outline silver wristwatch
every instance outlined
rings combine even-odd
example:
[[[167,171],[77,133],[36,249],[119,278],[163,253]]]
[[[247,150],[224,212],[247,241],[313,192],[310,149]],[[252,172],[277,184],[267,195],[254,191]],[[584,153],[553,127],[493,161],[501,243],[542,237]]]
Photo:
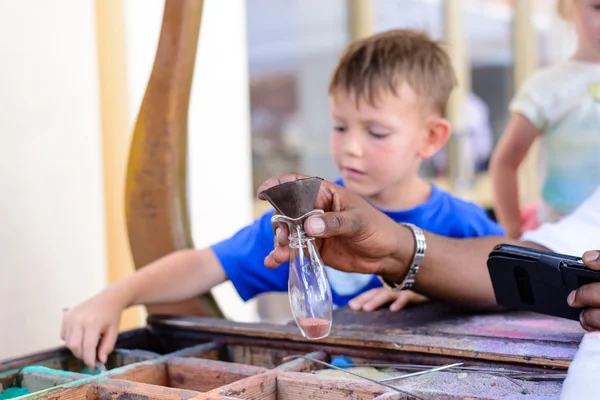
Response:
[[[387,280],[382,277],[379,277],[384,286],[393,291],[399,291],[411,289],[414,284],[416,277],[422,261],[425,255],[426,247],[426,240],[423,232],[420,228],[413,224],[407,223],[400,223],[409,228],[413,234],[415,245],[415,252],[413,258],[409,267],[408,272],[402,283],[398,284]]]

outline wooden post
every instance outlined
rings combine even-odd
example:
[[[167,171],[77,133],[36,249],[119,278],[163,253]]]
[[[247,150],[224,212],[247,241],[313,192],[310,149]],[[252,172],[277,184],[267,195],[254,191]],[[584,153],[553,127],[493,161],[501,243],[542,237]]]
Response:
[[[452,62],[457,80],[457,86],[452,93],[449,100],[447,110],[447,116],[452,125],[453,130],[448,145],[448,155],[451,187],[454,193],[460,196],[466,196],[474,179],[474,166],[472,160],[472,152],[470,138],[466,130],[465,107],[467,96],[471,89],[470,64],[463,28],[464,24],[462,16],[462,10],[463,2],[459,0],[445,0],[444,5],[444,32],[445,40],[448,44],[447,51]]]
[[[121,0],[96,0],[96,17],[97,27],[99,86],[102,123],[102,143],[106,220],[106,246],[108,266],[108,282],[112,283],[134,272],[133,262],[127,240],[127,231],[123,203],[128,152],[131,135],[128,116],[126,58],[125,39],[125,14],[124,5]],[[140,326],[142,321],[139,308],[132,308],[122,313],[120,329],[125,330]]]
[[[514,78],[513,83],[516,91],[524,82],[538,67],[539,61],[536,36],[536,32],[532,22],[532,18],[535,10],[535,5],[533,1],[529,0],[515,0],[513,4],[514,9],[513,34],[514,60]],[[539,157],[539,141],[536,140],[528,153],[519,170],[519,191],[520,203],[522,207],[539,199],[539,186],[537,170]]]
[[[373,18],[374,20],[373,11],[372,0],[349,0],[348,7],[349,21],[349,28],[350,40],[354,40],[366,37],[373,33]]]
[[[140,268],[157,259],[174,251],[193,247],[191,236],[187,203],[187,128],[189,101],[204,0],[166,0],[160,37],[156,56],[151,74],[138,116],[131,145],[126,188],[126,211],[129,240],[136,269]],[[149,313],[224,317],[212,295],[208,294],[194,300],[182,303],[147,307]]]

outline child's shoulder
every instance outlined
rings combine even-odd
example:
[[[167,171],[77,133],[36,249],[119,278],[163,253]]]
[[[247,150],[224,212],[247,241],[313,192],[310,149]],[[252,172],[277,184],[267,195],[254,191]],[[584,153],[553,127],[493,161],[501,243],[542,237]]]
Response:
[[[512,112],[519,112],[529,119],[539,130],[545,131],[547,127],[562,116],[569,110],[580,102],[582,93],[587,93],[587,75],[583,74],[580,66],[576,63],[567,61],[559,64],[547,66],[533,73],[521,86],[510,103],[509,108]]]
[[[440,219],[444,224],[447,231],[447,236],[458,237],[468,237],[492,235],[504,235],[504,230],[497,222],[493,221],[483,208],[473,202],[455,196],[448,192],[433,185],[434,190],[438,199],[437,211]]]
[[[431,184],[432,191],[429,200],[412,209],[403,211],[382,210],[387,216],[398,222],[406,222],[413,223],[430,232],[445,236],[461,238],[494,235],[504,235],[504,229],[489,217],[483,208],[472,202],[456,197],[434,184]],[[343,181],[339,179],[334,182],[343,186]]]
[[[442,208],[446,211],[451,212],[463,212],[471,214],[482,215],[486,215],[484,209],[480,206],[473,202],[456,196],[447,191],[436,186],[432,185],[433,189],[436,193]]]
[[[551,90],[564,82],[564,78],[570,75],[575,76],[579,75],[580,72],[575,68],[573,64],[568,62],[553,64],[539,68],[528,77],[523,84],[520,90]]]

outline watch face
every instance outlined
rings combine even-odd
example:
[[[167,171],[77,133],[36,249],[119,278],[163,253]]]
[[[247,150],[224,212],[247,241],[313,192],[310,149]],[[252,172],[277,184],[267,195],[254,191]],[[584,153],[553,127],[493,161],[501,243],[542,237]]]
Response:
[[[420,266],[421,261],[423,260],[426,249],[426,240],[423,231],[418,227],[409,223],[399,223],[406,226],[412,232],[415,242],[415,253],[412,261],[408,268],[407,274],[404,280],[401,284],[389,281],[379,275],[379,278],[384,287],[396,292],[411,289],[415,282],[415,278]]]

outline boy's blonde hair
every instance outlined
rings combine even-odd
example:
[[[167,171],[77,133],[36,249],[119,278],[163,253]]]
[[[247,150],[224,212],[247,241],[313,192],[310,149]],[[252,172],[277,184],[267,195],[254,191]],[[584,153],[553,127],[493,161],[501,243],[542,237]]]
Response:
[[[456,77],[449,57],[439,44],[433,41],[424,33],[411,30],[391,30],[352,42],[345,50],[334,71],[330,82],[329,93],[340,88],[353,93],[357,101],[364,98],[373,105],[377,96],[382,90],[391,90],[396,96],[399,86],[406,82],[420,98],[424,105],[444,115],[449,97],[456,84]]]

